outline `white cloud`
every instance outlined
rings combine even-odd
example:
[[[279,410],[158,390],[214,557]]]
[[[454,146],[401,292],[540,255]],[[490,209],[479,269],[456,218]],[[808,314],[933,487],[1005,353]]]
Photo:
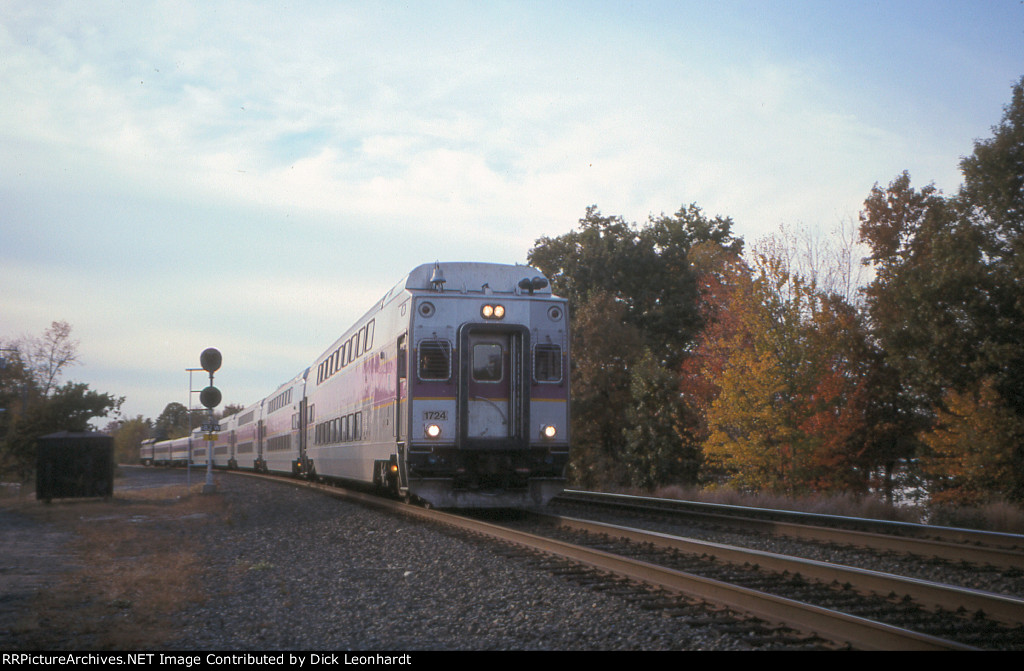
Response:
[[[998,105],[976,118],[974,97],[1007,100],[1013,76],[1007,59],[994,71],[945,71],[946,88],[911,82],[888,66],[894,55],[913,55],[915,64],[937,57],[938,39],[876,45],[867,42],[878,22],[853,6],[832,9],[858,21],[851,31],[811,3],[799,11],[766,6],[752,23],[734,5],[693,7],[675,2],[622,5],[297,3],[291,11],[254,3],[7,3],[0,30],[0,278],[0,334],[42,331],[54,318],[70,320],[89,348],[90,370],[126,371],[125,357],[149,381],[161,370],[174,374],[213,337],[254,377],[261,366],[289,376],[335,338],[341,319],[353,319],[412,266],[437,259],[521,262],[536,238],[572,230],[589,204],[636,222],[694,201],[710,214],[734,217],[737,233],[751,240],[783,223],[828,227],[856,213],[874,181],[886,183],[906,167],[917,180],[956,190],[958,159],[999,117]],[[1021,51],[1001,31],[992,31],[984,44],[957,45],[958,52]],[[931,23],[898,6],[885,14],[927,31]],[[815,55],[802,44],[840,42]],[[111,383],[152,387],[110,374]]]

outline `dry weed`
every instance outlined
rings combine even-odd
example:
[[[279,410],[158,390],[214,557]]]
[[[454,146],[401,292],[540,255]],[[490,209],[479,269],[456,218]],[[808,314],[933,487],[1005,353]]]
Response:
[[[223,517],[224,505],[220,496],[200,494],[201,485],[188,492],[184,486],[121,491],[110,501],[73,501],[19,506],[18,511],[75,534],[69,548],[76,566],[62,574],[56,582],[39,593],[13,632],[22,649],[46,650],[61,649],[121,650],[151,649],[176,635],[175,613],[205,598],[200,583],[200,554],[197,540],[204,526]]]

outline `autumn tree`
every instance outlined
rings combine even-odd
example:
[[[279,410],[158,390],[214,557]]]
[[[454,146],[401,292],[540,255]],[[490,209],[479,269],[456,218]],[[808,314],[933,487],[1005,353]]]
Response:
[[[922,470],[929,483],[930,497],[933,503],[949,503],[959,505],[978,505],[995,498],[1015,499],[1016,472],[1019,468],[1017,450],[1024,438],[1024,420],[1006,404],[995,388],[995,381],[990,378],[983,380],[977,392],[948,391],[932,427],[920,435],[926,448],[921,459]]]
[[[718,392],[707,411],[708,438],[703,447],[709,471],[725,475],[734,487],[756,491],[764,489],[785,493],[796,493],[805,479],[803,471],[807,463],[808,442],[799,435],[794,407],[795,396],[800,393],[799,358],[798,354],[800,314],[806,295],[783,270],[780,258],[756,254],[753,275],[745,277],[732,293],[727,308],[737,321],[736,329],[724,334],[725,342],[705,342],[708,349],[725,349],[731,352],[716,381]]]
[[[794,270],[792,245],[787,239],[772,236],[760,242],[753,251],[750,268],[734,263],[727,283],[709,282],[705,286],[723,298],[691,358],[700,364],[699,375],[692,371],[685,380],[709,380],[711,399],[704,405],[707,431],[704,452],[706,478],[745,490],[766,490],[790,495],[810,492],[866,489],[869,467],[864,411],[867,394],[867,349],[855,309],[840,296],[821,291],[814,280]]]
[[[694,204],[669,215],[652,216],[644,227],[628,223],[620,217],[606,217],[594,206],[588,208],[577,229],[557,238],[539,238],[527,259],[550,278],[555,292],[570,299],[573,318],[573,477],[585,486],[616,485],[652,486],[676,479],[695,479],[699,457],[693,444],[683,448],[673,443],[691,430],[679,423],[693,420],[679,405],[678,369],[702,324],[694,269],[689,257],[692,247],[704,243],[740,250],[742,243],[731,235],[731,219],[707,216]],[[659,460],[671,453],[668,463]]]
[[[873,400],[872,377],[874,358],[868,339],[866,326],[859,311],[839,295],[819,293],[811,303],[803,324],[803,346],[808,388],[796,400],[795,412],[798,418],[798,428],[809,441],[811,448],[809,486],[812,491],[865,493],[872,484],[871,479],[881,453],[873,442],[868,423],[868,412]]]

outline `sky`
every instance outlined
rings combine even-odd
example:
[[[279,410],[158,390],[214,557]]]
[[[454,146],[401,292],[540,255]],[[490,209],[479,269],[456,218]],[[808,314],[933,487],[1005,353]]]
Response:
[[[871,188],[908,171],[916,187],[932,183],[949,195],[960,186],[959,162],[999,121],[1024,70],[1024,4],[1019,0],[857,0],[468,2],[345,0],[241,2],[0,0],[0,342],[40,335],[57,319],[71,323],[81,362],[64,377],[125,399],[123,416],[156,418],[168,403],[196,404],[204,379],[188,375],[207,346],[221,349],[224,364],[214,380],[228,404],[254,403],[306,367],[411,268],[438,260],[523,263],[538,238],[571,232],[590,205],[638,224],[695,202],[708,216],[727,216],[748,245],[784,226],[824,232],[856,219]]]

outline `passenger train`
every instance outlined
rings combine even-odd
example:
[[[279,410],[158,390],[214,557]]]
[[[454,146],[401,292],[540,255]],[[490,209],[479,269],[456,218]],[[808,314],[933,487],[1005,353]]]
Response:
[[[417,267],[373,305],[367,313],[304,370],[263,399],[221,420],[212,443],[197,431],[190,437],[142,444],[140,457],[144,464],[188,464],[204,466],[211,457],[214,466],[371,484],[401,497],[445,508],[506,507],[545,503],[562,490],[569,456],[569,328],[567,300],[552,295],[548,280],[534,267],[481,263],[433,263]]]

